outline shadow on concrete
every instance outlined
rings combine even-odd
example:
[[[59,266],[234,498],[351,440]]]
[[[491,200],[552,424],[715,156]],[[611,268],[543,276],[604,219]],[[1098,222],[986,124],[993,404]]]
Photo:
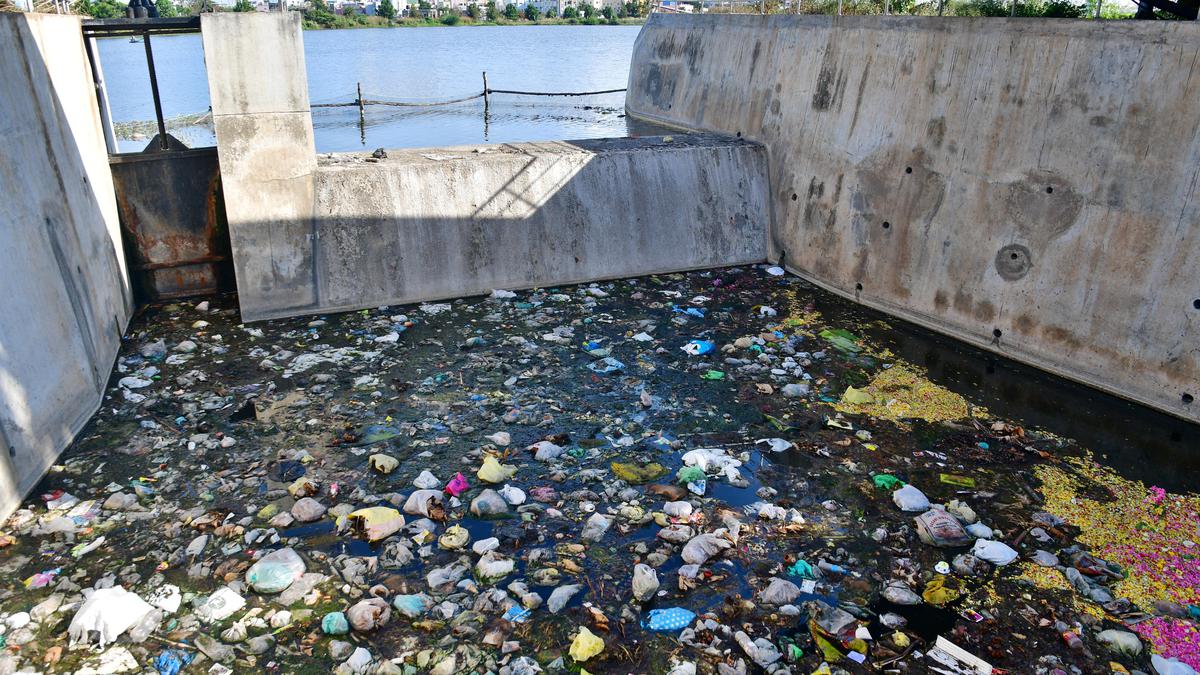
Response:
[[[0,14],[0,43],[8,48],[0,64],[0,135],[6,139],[0,158],[0,246],[7,260],[0,268],[0,286],[0,414],[0,516],[9,513],[83,427],[99,405],[131,310],[131,295],[120,252],[114,242],[118,234],[107,160],[77,16]],[[81,141],[95,140],[95,147],[81,147]]]

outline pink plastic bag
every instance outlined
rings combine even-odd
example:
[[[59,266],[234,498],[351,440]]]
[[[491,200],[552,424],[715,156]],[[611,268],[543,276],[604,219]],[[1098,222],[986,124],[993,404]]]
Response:
[[[466,479],[460,471],[449,482],[445,488],[445,491],[456,497],[470,488]]]

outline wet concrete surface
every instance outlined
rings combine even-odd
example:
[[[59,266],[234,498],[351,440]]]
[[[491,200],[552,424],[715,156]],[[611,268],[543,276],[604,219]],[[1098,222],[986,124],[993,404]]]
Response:
[[[105,658],[155,672],[155,658],[201,654],[183,672],[478,672],[704,673],[717,672],[956,672],[928,655],[941,638],[1008,672],[1154,672],[1150,652],[1200,665],[1200,587],[1197,428],[943,339],[758,267],[744,267],[240,326],[234,297],[148,307],[135,319],[102,409],[6,528],[0,608],[8,651],[0,665],[69,673]],[[167,584],[180,587],[183,604],[132,627],[111,648],[69,644],[68,631],[90,589],[115,585],[148,599]],[[470,487],[453,499],[447,492],[427,522],[407,508],[404,528],[372,544],[344,516],[371,505],[402,512],[426,469],[441,489],[460,471]],[[309,575],[281,593],[260,593],[247,584],[247,570],[263,552],[294,548]],[[374,596],[396,605],[382,626],[329,635],[322,620]],[[913,518],[943,505],[972,532],[948,548],[922,542]],[[493,518],[475,517],[468,508],[485,490],[506,486],[524,491]],[[201,622],[206,599],[227,585],[247,605],[217,622]],[[999,566],[968,556],[986,530],[1019,557]],[[719,541],[717,552],[694,568],[683,559],[695,542],[661,537],[666,530]],[[654,570],[660,587],[639,601],[630,586],[638,562]],[[645,623],[674,607],[696,615],[682,627],[654,632]],[[905,513],[892,495],[908,483],[933,505]],[[478,474],[487,456],[516,472],[493,486]],[[312,522],[293,521],[305,494],[330,510]],[[462,578],[431,589],[426,575],[460,562]],[[1113,651],[1109,630],[1131,634],[1140,653]],[[557,613],[547,606],[556,587],[581,586]],[[583,660],[584,649],[583,628],[603,641],[602,651]],[[497,580],[483,573],[481,557],[513,568]],[[544,441],[561,454],[542,462],[527,448]],[[593,541],[582,536],[597,513],[609,526]],[[370,468],[377,454],[397,461],[387,474]],[[398,610],[413,595],[425,606],[412,617]],[[482,556],[471,547],[493,536],[498,548]],[[696,356],[682,349],[695,339],[713,350]]]

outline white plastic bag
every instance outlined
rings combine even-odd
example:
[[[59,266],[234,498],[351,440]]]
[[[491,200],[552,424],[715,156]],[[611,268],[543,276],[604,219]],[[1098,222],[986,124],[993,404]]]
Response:
[[[115,586],[110,588],[95,590],[82,604],[69,625],[68,632],[72,642],[87,642],[92,631],[99,633],[99,643],[101,647],[114,641],[127,630],[136,624],[154,608],[134,593],[130,593],[120,586]]]
[[[292,548],[285,548],[268,553],[252,565],[246,573],[246,581],[257,593],[268,594],[278,593],[285,590],[305,573],[306,569],[305,563]]]
[[[733,546],[732,542],[725,538],[712,533],[705,533],[692,538],[683,548],[682,557],[686,563],[702,565],[715,555]]]
[[[660,583],[655,570],[647,565],[639,563],[635,565],[632,580],[632,591],[635,598],[640,601],[645,601],[654,596],[659,588]]]
[[[912,485],[907,485],[893,492],[893,502],[903,511],[909,512],[926,511],[930,506],[930,502],[924,493]]]
[[[985,539],[977,539],[971,553],[979,558],[987,561],[998,566],[1003,566],[1011,563],[1018,558],[1018,552],[1007,545],[1001,542]]]

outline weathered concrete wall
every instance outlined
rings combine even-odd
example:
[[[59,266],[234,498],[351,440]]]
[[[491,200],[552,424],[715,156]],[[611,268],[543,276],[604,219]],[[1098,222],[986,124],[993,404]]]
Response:
[[[761,141],[768,147],[772,209],[771,256],[803,276],[860,302],[1017,359],[1192,420],[1200,420],[1200,273],[1200,133],[1200,24],[1193,22],[1099,22],[1066,20],[654,14],[637,39],[626,104],[633,115],[686,128],[723,132]]]
[[[486,293],[495,288],[524,288],[760,261],[765,257],[767,219],[765,157],[761,146],[716,138],[675,136],[669,143],[660,138],[599,140],[396,151],[376,164],[343,157],[322,164],[317,171],[314,270],[300,281],[315,284],[317,305],[324,309],[346,309]]]
[[[98,407],[132,309],[106,149],[78,17],[0,12],[0,43],[6,52],[0,60],[0,239],[4,260],[0,270],[0,418],[0,517],[8,514],[39,479]]]
[[[397,151],[380,163],[341,155],[316,165],[298,15],[252,14],[204,15],[202,25],[223,184],[243,319],[254,320],[486,293],[494,288],[520,288],[759,261],[765,257],[767,214],[764,154],[760,145],[709,138],[588,141]]]
[[[241,307],[245,319],[267,318],[271,307],[316,307],[315,286],[297,282],[297,276],[312,272],[312,223],[313,185],[316,162],[299,12],[280,13],[212,13],[202,15],[201,28],[225,203]]]

